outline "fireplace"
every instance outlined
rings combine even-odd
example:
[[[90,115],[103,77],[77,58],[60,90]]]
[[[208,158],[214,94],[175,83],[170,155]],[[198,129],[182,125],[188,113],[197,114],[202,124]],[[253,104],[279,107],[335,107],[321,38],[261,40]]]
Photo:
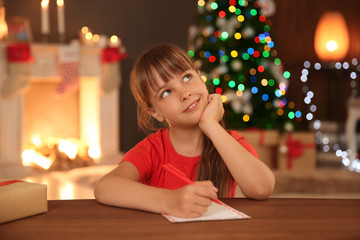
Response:
[[[46,141],[57,139],[58,144],[62,143],[84,145],[92,156],[88,155],[95,163],[102,163],[110,161],[116,162],[120,155],[119,148],[119,90],[115,89],[104,95],[101,90],[102,73],[101,48],[85,46],[80,47],[79,74],[79,90],[64,97],[57,97],[54,93],[55,86],[60,82],[58,61],[59,45],[53,44],[31,44],[31,51],[34,61],[31,65],[30,84],[26,91],[9,99],[0,98],[0,168],[9,166],[20,168],[25,168],[22,157],[24,150],[28,150],[29,146],[40,142],[46,145]],[[6,77],[7,67],[5,52],[5,45],[0,45],[0,87]],[[59,168],[55,170],[67,170]],[[77,139],[72,141],[68,139]]]

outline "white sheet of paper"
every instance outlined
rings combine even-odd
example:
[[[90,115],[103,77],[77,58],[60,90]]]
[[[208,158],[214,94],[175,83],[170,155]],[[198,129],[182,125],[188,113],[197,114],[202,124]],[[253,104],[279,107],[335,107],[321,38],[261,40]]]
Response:
[[[202,215],[201,217],[193,218],[183,218],[177,217],[167,214],[161,214],[172,223],[188,222],[201,221],[211,221],[220,220],[241,219],[247,219],[251,218],[251,217],[229,206],[222,202],[221,201],[221,205],[214,202],[209,207],[207,212]]]

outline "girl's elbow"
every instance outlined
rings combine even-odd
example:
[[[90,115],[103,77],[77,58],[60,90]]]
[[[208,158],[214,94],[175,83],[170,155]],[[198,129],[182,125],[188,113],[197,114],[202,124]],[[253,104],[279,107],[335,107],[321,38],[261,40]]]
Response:
[[[249,198],[257,200],[265,200],[269,198],[272,193],[272,191],[252,191],[252,192],[245,195],[248,199]]]
[[[274,188],[274,184],[263,184],[258,186],[251,189],[253,190],[247,194],[246,193],[246,197],[247,197],[258,200],[264,200],[269,198],[273,192]]]
[[[262,184],[258,184],[256,188],[255,186],[255,191],[256,199],[263,200],[264,200],[270,197],[274,190],[275,184],[275,178],[273,174],[271,174],[267,181],[263,182]]]
[[[254,200],[255,199],[260,200],[264,200],[269,198],[271,195],[273,191],[273,189],[268,188],[270,189],[265,189],[257,191],[255,194]]]

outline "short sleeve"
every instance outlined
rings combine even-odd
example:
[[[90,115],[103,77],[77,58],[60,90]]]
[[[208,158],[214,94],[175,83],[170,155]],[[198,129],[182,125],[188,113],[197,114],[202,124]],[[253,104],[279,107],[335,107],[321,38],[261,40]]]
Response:
[[[158,158],[157,154],[153,147],[151,143],[145,139],[137,144],[124,155],[120,162],[127,161],[131,163],[136,167],[139,172],[141,182],[145,182],[151,177],[153,172],[154,172],[154,163]]]

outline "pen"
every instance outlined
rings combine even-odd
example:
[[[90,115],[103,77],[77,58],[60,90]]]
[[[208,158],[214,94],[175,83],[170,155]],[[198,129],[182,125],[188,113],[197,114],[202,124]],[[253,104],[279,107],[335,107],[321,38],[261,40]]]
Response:
[[[169,164],[163,164],[164,169],[168,170],[170,172],[175,176],[182,180],[183,181],[188,184],[193,184],[195,183],[188,178],[187,178],[185,174],[172,165],[168,163]],[[214,200],[212,200],[216,203],[222,205],[221,201],[218,199]]]

